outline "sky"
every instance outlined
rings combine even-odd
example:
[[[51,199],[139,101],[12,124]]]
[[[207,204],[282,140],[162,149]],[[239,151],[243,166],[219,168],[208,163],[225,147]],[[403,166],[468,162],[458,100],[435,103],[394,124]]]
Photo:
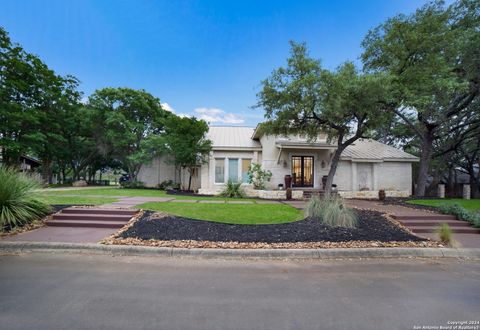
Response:
[[[265,118],[263,109],[254,107],[262,80],[268,77],[275,68],[284,65],[289,54],[289,41],[305,42],[311,56],[321,60],[323,68],[333,69],[348,60],[358,63],[362,50],[360,44],[367,32],[388,18],[400,13],[409,14],[426,2],[421,0],[307,1],[227,1],[167,1],[139,0],[133,1],[79,0],[2,0],[0,8],[0,25],[8,31],[12,40],[38,56],[52,69],[61,75],[72,74],[81,81],[80,88],[86,98],[97,89],[108,87],[126,87],[144,89],[160,99],[165,108],[180,115],[193,115],[215,125],[231,125],[254,126]]]

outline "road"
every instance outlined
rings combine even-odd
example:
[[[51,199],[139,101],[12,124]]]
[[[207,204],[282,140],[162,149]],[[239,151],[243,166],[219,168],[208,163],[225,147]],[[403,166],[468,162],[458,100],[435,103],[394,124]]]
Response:
[[[349,260],[324,261],[206,260],[140,257],[32,253],[15,256],[9,255],[0,256],[0,329],[243,329],[412,329],[416,326],[432,326],[447,325],[447,321],[475,321],[480,319],[480,262],[456,260]]]

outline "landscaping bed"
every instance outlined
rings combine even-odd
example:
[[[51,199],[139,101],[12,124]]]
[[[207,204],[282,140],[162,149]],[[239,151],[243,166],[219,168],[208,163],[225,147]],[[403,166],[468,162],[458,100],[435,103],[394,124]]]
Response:
[[[384,217],[382,213],[368,210],[356,210],[358,217],[358,228],[352,229],[326,226],[311,218],[289,223],[264,225],[248,225],[228,224],[185,218],[162,213],[147,212],[130,226],[104,242],[108,244],[131,244],[161,246],[188,247],[235,248],[320,248],[343,247],[387,247],[404,246],[413,247],[438,246],[437,243],[415,236],[390,220]]]

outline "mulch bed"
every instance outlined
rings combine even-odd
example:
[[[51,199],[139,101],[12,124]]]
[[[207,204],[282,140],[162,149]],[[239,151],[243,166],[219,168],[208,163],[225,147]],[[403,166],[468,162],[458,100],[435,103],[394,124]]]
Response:
[[[423,242],[428,241],[414,235],[387,219],[379,212],[368,210],[356,210],[359,220],[358,228],[352,229],[326,226],[314,219],[309,218],[291,223],[267,225],[246,225],[228,224],[197,220],[179,217],[166,214],[160,214],[147,211],[128,228],[118,234],[117,239],[157,240],[162,241],[198,241],[221,242],[254,243],[298,243],[367,241],[384,243],[393,242]]]

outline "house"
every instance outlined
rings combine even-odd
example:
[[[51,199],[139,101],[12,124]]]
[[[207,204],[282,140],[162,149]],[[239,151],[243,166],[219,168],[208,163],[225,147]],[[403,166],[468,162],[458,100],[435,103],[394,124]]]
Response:
[[[202,194],[217,194],[222,190],[228,180],[242,182],[248,195],[264,198],[285,198],[285,190],[280,189],[286,175],[292,175],[293,197],[303,197],[303,191],[323,189],[322,178],[328,174],[331,159],[337,146],[328,142],[325,135],[320,135],[316,141],[310,142],[300,136],[276,136],[264,134],[258,128],[242,127],[210,126],[208,137],[214,144],[208,163],[201,166],[193,181],[193,188]],[[418,158],[401,150],[370,139],[362,139],[357,141],[343,152],[334,179],[340,194],[345,197],[372,198],[378,197],[378,189],[385,189],[388,196],[410,196],[412,187],[412,163],[417,162]],[[177,182],[186,182],[186,171],[178,171],[162,158],[157,158],[152,163],[143,165],[137,178],[148,186],[157,186],[161,181],[170,180]],[[272,172],[272,176],[266,190],[254,190],[248,183],[247,171],[252,163],[260,163],[263,168]]]
[[[32,172],[36,169],[41,166],[41,161],[36,158],[33,157],[25,154],[23,154],[19,156],[19,170],[22,172]],[[3,164],[2,152],[2,148],[0,146],[0,165]]]

